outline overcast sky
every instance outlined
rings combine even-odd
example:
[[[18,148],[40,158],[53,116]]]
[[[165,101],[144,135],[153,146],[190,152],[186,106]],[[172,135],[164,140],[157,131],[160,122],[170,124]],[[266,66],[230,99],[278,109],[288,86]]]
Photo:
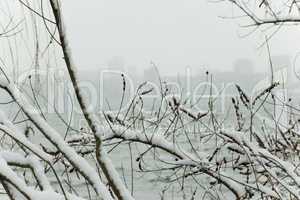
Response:
[[[183,72],[186,66],[190,66],[196,70],[201,67],[209,67],[222,70],[230,70],[234,61],[240,58],[248,58],[254,60],[257,70],[267,70],[266,47],[258,48],[265,36],[259,31],[245,38],[240,37],[248,31],[239,26],[242,22],[238,20],[220,18],[220,16],[232,16],[232,10],[229,3],[213,3],[203,0],[93,0],[85,1],[63,0],[63,7],[67,28],[73,53],[79,66],[93,68],[105,66],[110,59],[115,56],[123,57],[127,65],[133,65],[139,68],[145,68],[150,66],[150,61],[155,62],[159,67],[161,74]],[[282,29],[270,42],[273,55],[288,55],[293,59],[298,52],[300,39],[299,35],[300,31],[298,26],[289,26]]]

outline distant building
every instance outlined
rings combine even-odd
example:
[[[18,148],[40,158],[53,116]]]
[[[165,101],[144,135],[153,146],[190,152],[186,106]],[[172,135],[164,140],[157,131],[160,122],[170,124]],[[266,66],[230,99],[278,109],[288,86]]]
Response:
[[[244,59],[239,59],[234,62],[234,67],[233,65],[234,70],[233,70],[235,74],[239,75],[240,74],[253,74],[254,72],[254,65],[252,61],[248,59],[242,58]]]
[[[291,62],[289,56],[285,55],[278,55],[280,56],[275,56],[271,58],[271,62],[272,60],[274,70],[276,70],[284,68],[290,68],[291,64]]]
[[[123,71],[124,73],[125,69],[125,59],[123,57],[119,56],[116,56],[112,57],[109,61],[108,59],[107,65],[109,70]]]
[[[275,56],[271,58],[273,70],[274,76],[276,80],[273,81],[278,81],[285,84],[285,86],[287,86],[293,83],[295,77],[293,76],[291,64],[289,56],[283,55],[279,55],[281,56]]]
[[[133,81],[136,82],[141,81],[140,79],[140,75],[138,71],[136,66],[134,65],[130,65],[126,67],[126,71],[125,71],[127,76]]]
[[[143,78],[145,81],[158,82],[159,78],[159,75],[156,70],[153,66],[149,67],[144,70]]]

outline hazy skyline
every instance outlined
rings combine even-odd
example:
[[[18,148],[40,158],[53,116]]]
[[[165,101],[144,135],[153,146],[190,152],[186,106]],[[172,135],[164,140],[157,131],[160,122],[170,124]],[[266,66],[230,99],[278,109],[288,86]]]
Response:
[[[62,3],[72,50],[79,67],[95,68],[105,66],[110,59],[116,56],[123,57],[126,64],[140,68],[149,67],[151,61],[155,62],[159,67],[160,72],[164,74],[171,74],[182,73],[187,65],[192,68],[205,67],[221,70],[230,70],[236,60],[242,58],[252,59],[257,70],[262,71],[268,70],[266,65],[267,61],[266,47],[258,48],[264,40],[264,35],[261,30],[257,31],[249,36],[241,38],[250,30],[238,26],[244,22],[238,19],[223,19],[219,16],[231,17],[233,8],[227,3],[214,3],[206,1],[192,0],[187,1],[173,0],[158,1],[132,0],[127,1],[115,0],[92,0],[87,3],[67,0]],[[288,55],[292,62],[299,50],[297,45],[300,40],[297,35],[298,27],[294,26],[282,27],[270,42],[272,56]]]

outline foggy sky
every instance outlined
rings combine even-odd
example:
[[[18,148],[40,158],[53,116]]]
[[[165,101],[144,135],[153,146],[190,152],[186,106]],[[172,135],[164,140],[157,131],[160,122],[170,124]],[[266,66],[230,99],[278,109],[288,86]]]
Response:
[[[184,71],[186,66],[191,66],[193,70],[199,70],[203,67],[224,70],[230,70],[234,61],[240,58],[247,58],[253,60],[258,71],[268,71],[266,47],[258,48],[264,40],[264,33],[260,30],[244,38],[240,35],[248,33],[248,29],[240,28],[243,21],[235,19],[223,19],[219,16],[231,17],[233,9],[229,3],[216,3],[200,0],[96,0],[83,1],[63,0],[63,9],[70,41],[74,56],[79,68],[98,68],[106,65],[109,60],[115,56],[123,57],[127,65],[135,66],[139,68],[145,68],[150,66],[150,61],[155,62],[159,67],[160,72],[164,74],[173,74]],[[297,55],[299,48],[299,26],[288,26],[282,28],[270,42],[272,55],[288,55],[292,59]]]

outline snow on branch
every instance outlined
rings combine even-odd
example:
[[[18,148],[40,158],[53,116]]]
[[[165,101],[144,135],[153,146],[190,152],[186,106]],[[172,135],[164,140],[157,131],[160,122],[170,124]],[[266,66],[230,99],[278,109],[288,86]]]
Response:
[[[60,39],[62,51],[64,56],[64,60],[75,92],[76,97],[81,109],[84,116],[91,130],[95,136],[97,146],[96,150],[97,150],[96,154],[97,160],[99,163],[116,196],[120,199],[133,199],[130,193],[123,183],[117,172],[102,146],[102,141],[101,137],[96,137],[97,131],[98,133],[97,126],[98,126],[97,119],[88,106],[84,97],[78,85],[78,80],[76,72],[76,68],[72,57],[71,50],[68,43],[66,32],[62,15],[58,0],[50,0],[50,2],[55,19],[58,30],[58,34]]]
[[[17,103],[23,111],[32,122],[41,132],[68,160],[91,184],[94,187],[95,191],[105,199],[112,199],[111,195],[105,186],[102,182],[98,174],[94,168],[83,158],[76,153],[76,151],[67,144],[59,133],[44,120],[36,110],[29,102],[19,89],[12,83],[6,85],[0,85],[0,87],[4,88]]]
[[[43,172],[43,170],[40,165],[39,161],[35,158],[30,156],[25,158],[25,157],[19,154],[10,152],[0,152],[0,174],[1,182],[5,182],[8,187],[5,189],[9,189],[9,193],[13,199],[23,199],[24,196],[26,199],[35,200],[63,200],[67,199],[74,200],[84,200],[84,199],[68,193],[64,195],[58,193],[53,190],[47,178]],[[23,179],[21,179],[17,173],[13,171],[9,165],[14,165],[20,167],[29,167],[33,169],[33,173],[41,187],[41,191],[37,190],[32,187],[28,186]]]

